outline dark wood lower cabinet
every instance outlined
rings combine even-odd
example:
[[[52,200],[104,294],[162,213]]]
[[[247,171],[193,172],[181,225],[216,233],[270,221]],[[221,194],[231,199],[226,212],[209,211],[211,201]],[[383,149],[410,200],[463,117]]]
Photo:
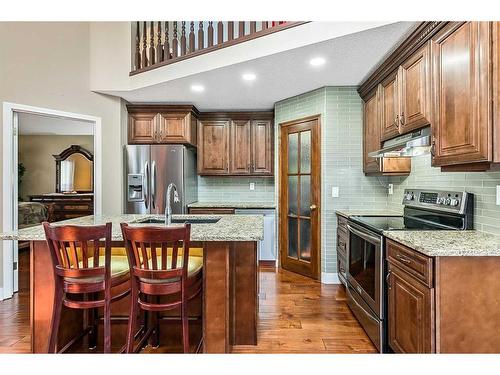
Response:
[[[387,251],[388,271],[387,277],[388,307],[387,321],[389,334],[388,340],[390,348],[397,353],[500,353],[500,336],[499,332],[500,312],[500,297],[498,291],[500,287],[500,256],[448,256],[428,257],[412,249],[391,240],[387,240]]]
[[[388,279],[388,313],[390,325],[389,326],[389,344],[394,351],[398,353],[430,353],[434,352],[433,324],[434,304],[434,289],[426,286],[410,275],[397,267],[390,265]]]

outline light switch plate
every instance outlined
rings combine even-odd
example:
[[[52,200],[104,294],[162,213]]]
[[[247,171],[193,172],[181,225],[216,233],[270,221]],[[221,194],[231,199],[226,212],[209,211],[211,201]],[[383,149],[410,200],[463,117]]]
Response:
[[[255,190],[255,183],[254,182],[250,182],[250,190],[253,190],[251,191]]]
[[[496,188],[496,205],[500,205],[500,185],[497,185]]]
[[[333,186],[332,189],[331,196],[335,198],[339,197],[339,187],[337,187]]]
[[[389,185],[388,183],[388,193],[389,195],[393,195],[394,193],[394,186],[391,182]]]

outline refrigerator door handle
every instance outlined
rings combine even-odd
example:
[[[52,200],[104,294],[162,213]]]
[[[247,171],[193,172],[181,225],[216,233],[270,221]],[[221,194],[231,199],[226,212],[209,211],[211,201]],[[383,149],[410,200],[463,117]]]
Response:
[[[151,182],[151,203],[152,209],[156,209],[155,205],[156,199],[156,162],[154,161],[152,161],[151,167],[152,171]]]
[[[149,203],[149,192],[148,188],[149,180],[149,163],[150,162],[146,161],[144,169],[145,171],[144,188],[143,186],[144,192],[144,200],[146,209],[148,209]]]

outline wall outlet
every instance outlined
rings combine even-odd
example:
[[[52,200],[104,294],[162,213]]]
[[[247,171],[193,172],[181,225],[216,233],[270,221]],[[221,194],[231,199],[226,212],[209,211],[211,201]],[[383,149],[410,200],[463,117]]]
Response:
[[[389,195],[393,195],[394,193],[394,186],[391,182],[389,185],[388,183],[388,193]]]
[[[332,187],[331,196],[335,198],[339,197],[339,187],[334,187],[336,186]]]
[[[250,182],[250,186],[249,187],[251,191],[255,190],[255,183],[254,182]]]
[[[496,188],[496,205],[500,205],[500,185],[497,185]]]

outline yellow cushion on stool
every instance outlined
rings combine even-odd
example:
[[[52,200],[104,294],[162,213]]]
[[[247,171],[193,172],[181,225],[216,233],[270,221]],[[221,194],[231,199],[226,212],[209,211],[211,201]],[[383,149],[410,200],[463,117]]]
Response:
[[[111,277],[126,275],[129,271],[129,267],[128,258],[125,256],[111,256]],[[64,279],[70,282],[74,282],[89,283],[102,281],[104,277],[102,276],[91,276],[93,277],[71,278],[67,277]],[[99,266],[105,266],[105,257],[100,255],[99,260]],[[89,269],[93,264],[93,257],[88,259]],[[79,261],[79,267],[83,269],[83,261]]]
[[[188,264],[188,277],[190,277],[197,273],[202,268],[203,264],[203,258],[198,256],[190,256]],[[167,283],[174,282],[180,279],[176,277],[177,278],[163,279],[152,279],[140,278],[141,281],[149,283]],[[177,268],[181,268],[183,263],[183,259],[180,254],[177,259]],[[170,270],[172,258],[171,255],[167,255],[167,266]],[[158,268],[161,268],[161,256],[157,256]],[[152,268],[152,261],[150,258],[149,263],[149,267]]]

